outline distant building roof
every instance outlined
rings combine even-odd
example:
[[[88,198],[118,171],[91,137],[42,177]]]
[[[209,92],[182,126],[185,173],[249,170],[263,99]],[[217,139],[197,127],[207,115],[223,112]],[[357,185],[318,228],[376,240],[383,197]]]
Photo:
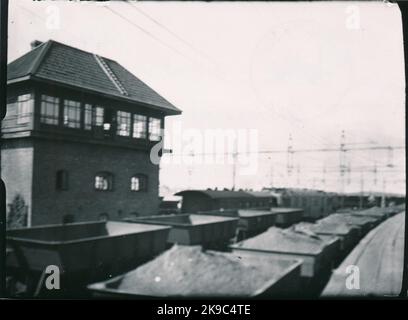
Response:
[[[7,70],[7,79],[9,84],[29,79],[32,79],[49,81],[83,90],[89,90],[93,92],[147,105],[160,110],[168,114],[179,114],[182,112],[118,63],[112,60],[51,40],[50,40],[39,45],[29,52],[10,63]]]
[[[364,193],[358,192],[349,192],[351,193],[346,193],[341,196],[350,197],[358,197],[362,196],[366,197],[370,196],[381,197],[383,196],[383,193],[379,192],[362,192]],[[385,197],[392,197],[401,198],[405,198],[406,196],[402,194],[392,193],[385,193]]]
[[[194,193],[200,193],[209,197],[209,198],[216,199],[221,199],[242,198],[269,197],[273,197],[274,195],[269,192],[258,191],[228,190],[185,190],[174,194],[176,195],[185,196],[183,195]]]
[[[220,190],[186,190],[177,193],[174,195],[178,195],[183,196],[188,193],[200,193],[209,197],[213,199],[230,198],[253,198],[253,196],[243,191]]]
[[[263,190],[271,190],[276,193],[278,194],[289,195],[318,195],[327,194],[334,195],[334,193],[329,193],[321,190],[311,189],[291,188],[274,188],[266,189],[266,188]]]
[[[254,196],[258,198],[266,198],[275,197],[279,197],[280,195],[271,191],[245,191],[245,192]]]
[[[162,198],[163,203],[164,202],[177,202],[181,201],[182,197],[180,196],[175,196],[169,195]]]

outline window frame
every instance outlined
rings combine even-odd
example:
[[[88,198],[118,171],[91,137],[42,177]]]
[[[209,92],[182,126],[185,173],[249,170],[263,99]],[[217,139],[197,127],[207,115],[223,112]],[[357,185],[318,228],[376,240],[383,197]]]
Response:
[[[53,125],[58,126],[60,122],[59,120],[60,112],[60,101],[61,101],[60,97],[53,96],[45,94],[41,94],[40,99],[40,123],[49,125]],[[50,109],[51,106],[53,110]]]
[[[69,190],[69,178],[68,171],[63,169],[59,170],[57,170],[56,175],[56,190],[60,191],[64,191]]]
[[[98,216],[98,221],[103,221],[108,222],[110,219],[110,217],[108,213],[102,212],[104,213],[100,213]]]
[[[148,176],[144,174],[138,173],[139,174],[134,174],[130,179],[130,191],[133,192],[148,192]],[[139,188],[138,189],[134,189],[133,187],[134,185],[133,183],[134,179],[138,179],[138,184]]]
[[[109,172],[103,171],[105,172],[99,172],[94,175],[94,190],[104,192],[113,191],[113,174]],[[106,189],[102,188],[97,186],[98,183],[97,178],[101,178],[106,180],[107,185]]]
[[[97,105],[93,105],[92,110],[92,126],[98,127],[102,127],[103,129],[104,122],[105,108],[102,106]],[[101,110],[101,113],[98,113],[99,110]]]
[[[88,131],[92,130],[93,124],[93,105],[89,103],[84,103],[83,106],[84,111],[83,112],[83,129],[87,131]]]
[[[133,113],[132,116],[133,123],[132,128],[132,138],[139,139],[146,139],[148,135],[148,117],[145,115]],[[135,135],[138,134],[140,135]]]
[[[68,128],[75,129],[81,129],[81,119],[82,121],[81,112],[81,102],[79,101],[68,99],[63,99],[63,126]],[[72,119],[70,116],[72,116],[73,115]],[[70,113],[73,112],[72,114]]]
[[[24,94],[18,95],[15,104],[16,102],[16,117],[17,115],[16,123],[19,124],[26,124],[30,122],[30,117],[33,113],[34,107],[34,97],[33,93],[26,93]]]
[[[127,111],[117,110],[116,115],[116,120],[117,128],[116,133],[118,136],[125,137],[130,137],[131,135],[131,130],[132,124],[131,126],[132,118],[132,113]],[[122,125],[125,125],[125,129],[123,129]]]
[[[148,124],[148,139],[151,141],[160,141],[161,139],[162,120],[161,118],[151,117],[149,117]],[[153,125],[156,120],[158,122],[158,126],[153,126]]]

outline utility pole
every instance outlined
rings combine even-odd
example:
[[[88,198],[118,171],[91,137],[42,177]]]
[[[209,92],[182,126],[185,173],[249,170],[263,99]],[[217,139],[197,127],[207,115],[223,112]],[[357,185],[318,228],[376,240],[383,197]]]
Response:
[[[390,145],[387,150],[387,166],[388,168],[392,168],[394,167],[393,160],[393,149]]]
[[[191,157],[191,163],[188,167],[188,189],[191,189],[192,187],[192,175],[194,159],[194,151],[192,150],[189,154]]]
[[[373,172],[374,176],[373,183],[376,187],[377,183],[377,164],[378,163],[374,162],[374,167]]]
[[[326,190],[326,164],[324,164],[323,170],[322,183],[323,189]]]
[[[360,184],[360,201],[359,208],[361,209],[363,208],[364,196],[364,178],[363,173],[361,173]]]
[[[288,185],[290,186],[289,180],[291,180],[293,168],[293,143],[292,136],[290,133],[289,138],[287,152],[287,173]]]
[[[383,181],[383,190],[381,200],[381,208],[385,208],[386,206],[386,179],[384,176]]]
[[[339,157],[340,157],[339,161],[340,177],[340,193],[342,198],[341,202],[341,206],[344,206],[344,201],[345,183],[344,178],[346,166],[346,158],[345,139],[345,132],[343,129],[341,133],[340,146],[340,152]]]
[[[297,164],[297,187],[301,186],[300,185],[300,166],[301,165]]]
[[[237,147],[235,144],[233,155],[233,177],[232,190],[235,190],[236,186],[236,180],[237,162],[238,153],[237,151]]]
[[[373,173],[373,186],[372,190],[376,191],[377,181],[377,164],[375,160],[374,164]]]
[[[274,174],[273,165],[271,165],[270,168],[270,187],[273,188],[274,184]]]
[[[8,43],[7,39],[8,31],[8,7],[9,1],[0,1],[0,35],[2,40],[0,43],[0,86],[5,89],[7,82],[7,47]],[[6,226],[7,222],[6,215],[6,192],[4,183],[0,180],[0,235],[6,235]],[[0,295],[6,292],[6,263],[5,259],[0,259]],[[0,90],[0,105],[5,107],[1,109],[0,120],[4,117],[6,112],[7,96],[6,90]],[[6,255],[6,238],[2,236],[0,239],[0,255],[5,258]]]

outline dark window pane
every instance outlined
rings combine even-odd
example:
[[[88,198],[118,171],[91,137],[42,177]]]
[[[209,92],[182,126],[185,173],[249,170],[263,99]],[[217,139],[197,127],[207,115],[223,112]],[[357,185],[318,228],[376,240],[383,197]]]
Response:
[[[56,176],[56,186],[57,190],[67,190],[68,188],[68,172],[65,170],[58,170]]]
[[[41,95],[41,115],[40,120],[42,123],[54,125],[58,125],[59,119],[59,98],[45,95]]]
[[[72,128],[80,128],[81,116],[80,102],[69,100],[64,100],[64,126]]]

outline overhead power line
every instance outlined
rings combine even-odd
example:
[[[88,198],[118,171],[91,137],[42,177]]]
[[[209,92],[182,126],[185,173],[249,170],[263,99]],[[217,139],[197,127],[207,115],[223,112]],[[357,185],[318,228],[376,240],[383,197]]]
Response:
[[[332,152],[338,152],[343,151],[351,152],[365,150],[389,150],[390,146],[378,146],[374,147],[363,147],[349,148],[345,147],[344,149],[336,148],[327,148],[305,149],[291,149],[290,153],[309,153]],[[288,149],[282,149],[280,150],[271,150],[249,151],[244,151],[238,152],[237,151],[238,155],[255,154],[253,153],[259,154],[288,153]],[[193,153],[196,155],[231,155],[231,152],[219,153],[213,152],[207,153]],[[405,146],[391,146],[392,149],[396,150],[399,149],[405,149]],[[175,156],[186,155],[188,154],[176,153],[172,153],[168,155]]]
[[[141,31],[145,34],[153,39],[157,42],[176,53],[185,58],[191,61],[193,61],[191,59],[178,50],[172,46],[166,43],[144,28],[137,24],[120,13],[114,10],[110,7],[108,6],[103,7],[110,11],[115,15],[119,17],[135,27]]]
[[[192,44],[191,43],[180,36],[155,18],[150,15],[143,10],[141,8],[130,1],[124,1],[128,4],[134,9],[165,31],[184,44],[197,53],[216,66],[218,65],[211,57],[202,51],[198,49]]]

